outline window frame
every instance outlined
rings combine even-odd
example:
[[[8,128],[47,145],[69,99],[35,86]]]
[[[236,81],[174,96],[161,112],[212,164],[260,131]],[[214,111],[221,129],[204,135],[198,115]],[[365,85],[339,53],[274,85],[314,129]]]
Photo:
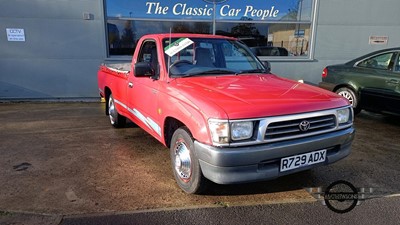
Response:
[[[394,66],[393,71],[395,73],[399,73],[400,75],[400,51],[397,51],[396,53],[397,55],[395,60],[394,63],[393,68]]]

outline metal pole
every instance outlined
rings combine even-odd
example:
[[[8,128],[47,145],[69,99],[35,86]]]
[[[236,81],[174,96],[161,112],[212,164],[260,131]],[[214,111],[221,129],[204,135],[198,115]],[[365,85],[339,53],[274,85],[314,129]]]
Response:
[[[216,2],[214,2],[213,5],[213,35],[217,34],[216,33]]]
[[[217,34],[216,33],[216,7],[217,3],[221,4],[222,3],[228,1],[226,0],[202,0],[205,2],[209,3],[213,3],[213,35]]]

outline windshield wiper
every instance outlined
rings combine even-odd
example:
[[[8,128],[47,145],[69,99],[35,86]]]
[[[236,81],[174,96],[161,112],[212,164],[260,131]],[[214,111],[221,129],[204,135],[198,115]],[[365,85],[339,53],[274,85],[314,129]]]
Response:
[[[188,77],[202,75],[220,74],[235,74],[238,72],[231,70],[218,69],[214,69],[212,70],[201,71],[199,72],[189,73],[182,76],[183,77]]]
[[[242,70],[236,73],[236,75],[250,73],[267,73],[267,71],[262,69],[253,69],[249,70]]]

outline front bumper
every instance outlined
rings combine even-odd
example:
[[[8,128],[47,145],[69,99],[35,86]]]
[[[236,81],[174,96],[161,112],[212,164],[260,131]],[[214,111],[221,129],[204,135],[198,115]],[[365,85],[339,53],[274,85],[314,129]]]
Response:
[[[195,141],[195,153],[199,160],[203,175],[210,180],[219,184],[227,184],[251,182],[274,179],[278,177],[297,172],[332,163],[344,158],[350,154],[350,149],[355,133],[354,127],[351,127],[346,129],[330,133],[304,138],[267,144],[257,145],[245,147],[226,148],[222,148],[206,145]],[[280,165],[280,159],[286,157],[314,151],[322,149],[327,149],[327,158],[325,162],[303,167],[288,171],[282,172],[279,171]]]

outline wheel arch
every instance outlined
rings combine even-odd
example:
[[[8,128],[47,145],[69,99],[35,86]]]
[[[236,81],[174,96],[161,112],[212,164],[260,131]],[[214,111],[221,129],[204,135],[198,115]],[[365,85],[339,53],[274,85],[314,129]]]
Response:
[[[163,128],[164,132],[164,139],[165,145],[169,148],[171,145],[171,140],[174,133],[177,129],[184,126],[187,127],[188,132],[192,135],[190,130],[184,123],[177,119],[173,117],[166,117],[165,120]]]
[[[174,133],[178,128],[185,127],[188,132],[194,140],[198,140],[202,142],[208,142],[208,133],[207,124],[204,122],[202,122],[191,117],[189,118],[182,118],[187,120],[176,119],[178,118],[171,116],[169,116],[165,118],[163,126],[163,134],[164,142],[167,147],[171,147],[171,140]]]
[[[162,117],[160,126],[163,128],[163,141],[166,146],[170,147],[171,141],[172,136],[175,130],[182,126],[186,126],[191,135],[193,139],[203,143],[212,144],[210,136],[208,129],[208,123],[207,119],[209,117],[203,113],[199,108],[193,107],[191,105],[183,104],[179,102],[175,102],[164,101],[160,107],[161,117]],[[172,103],[175,107],[169,107]],[[165,103],[169,102],[169,104]]]

